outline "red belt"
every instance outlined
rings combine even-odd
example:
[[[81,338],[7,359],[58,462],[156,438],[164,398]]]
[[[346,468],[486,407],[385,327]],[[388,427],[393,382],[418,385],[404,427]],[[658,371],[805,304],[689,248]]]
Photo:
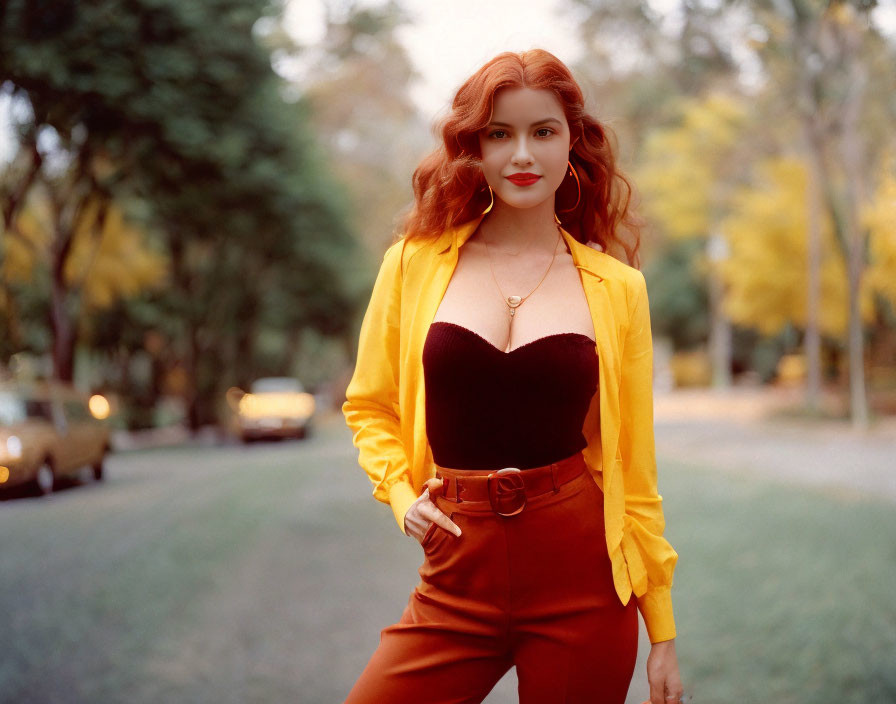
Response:
[[[458,503],[488,503],[494,512],[503,516],[511,516],[519,513],[525,508],[526,500],[551,491],[556,494],[562,485],[580,475],[587,468],[582,451],[557,462],[533,468],[522,469],[511,467],[495,470],[468,470],[442,467],[437,465],[436,477],[443,479],[442,496],[447,500]]]

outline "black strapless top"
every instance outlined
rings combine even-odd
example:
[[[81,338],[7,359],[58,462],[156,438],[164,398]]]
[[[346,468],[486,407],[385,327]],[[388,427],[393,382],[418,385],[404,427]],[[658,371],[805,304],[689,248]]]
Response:
[[[588,443],[581,431],[592,398],[598,387],[598,361],[593,340],[582,333],[557,333],[537,339],[505,353],[468,328],[446,321],[436,321],[429,328],[422,353],[426,406],[426,428],[435,463],[441,466],[460,469],[497,469],[510,466],[526,469],[548,464],[565,458],[585,448]]]

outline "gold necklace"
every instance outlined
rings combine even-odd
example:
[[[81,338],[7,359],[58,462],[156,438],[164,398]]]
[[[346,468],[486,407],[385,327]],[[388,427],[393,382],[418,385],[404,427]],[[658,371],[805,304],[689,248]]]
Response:
[[[538,284],[525,296],[512,295],[510,296],[505,296],[495,276],[491,258],[487,242],[482,238],[486,246],[490,269],[497,288],[509,308],[510,320],[508,330],[508,347],[510,343],[512,327],[516,308],[520,306],[541,284],[545,279],[550,270],[556,257],[557,247],[556,243],[553,251],[552,258],[547,269]],[[558,244],[562,239],[562,233],[558,225]]]

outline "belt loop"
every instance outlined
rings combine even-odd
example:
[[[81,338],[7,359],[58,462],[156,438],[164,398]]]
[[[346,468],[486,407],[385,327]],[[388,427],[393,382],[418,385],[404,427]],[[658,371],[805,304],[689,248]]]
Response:
[[[462,499],[460,498],[460,494],[459,477],[455,476],[453,478],[455,490],[455,497],[456,503],[461,503]]]
[[[557,481],[557,463],[551,463],[551,474],[553,490],[554,495],[560,491]]]

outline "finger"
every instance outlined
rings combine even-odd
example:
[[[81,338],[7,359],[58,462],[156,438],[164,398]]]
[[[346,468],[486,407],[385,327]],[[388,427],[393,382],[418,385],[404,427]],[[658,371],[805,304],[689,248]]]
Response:
[[[440,478],[433,477],[426,480],[424,484],[429,492],[429,496],[432,497],[442,495],[444,488],[444,481]]]
[[[449,519],[447,515],[443,512],[434,503],[422,504],[419,511],[420,515],[432,522],[437,524],[444,529],[459,537],[462,534],[460,528],[453,522]]]
[[[678,704],[683,696],[684,692],[684,689],[679,677],[675,677],[674,674],[668,678],[666,686],[666,693],[665,704]]]
[[[677,667],[675,667],[665,676],[665,696],[664,700],[665,704],[679,704],[684,692],[684,688]]]
[[[437,510],[438,514],[434,520],[439,526],[459,537],[461,534],[461,529],[442,512]]]
[[[434,505],[429,499],[428,489],[425,489],[415,502],[410,506],[405,516],[405,524],[410,534],[414,537],[420,540],[432,521],[433,516],[432,512]]]

